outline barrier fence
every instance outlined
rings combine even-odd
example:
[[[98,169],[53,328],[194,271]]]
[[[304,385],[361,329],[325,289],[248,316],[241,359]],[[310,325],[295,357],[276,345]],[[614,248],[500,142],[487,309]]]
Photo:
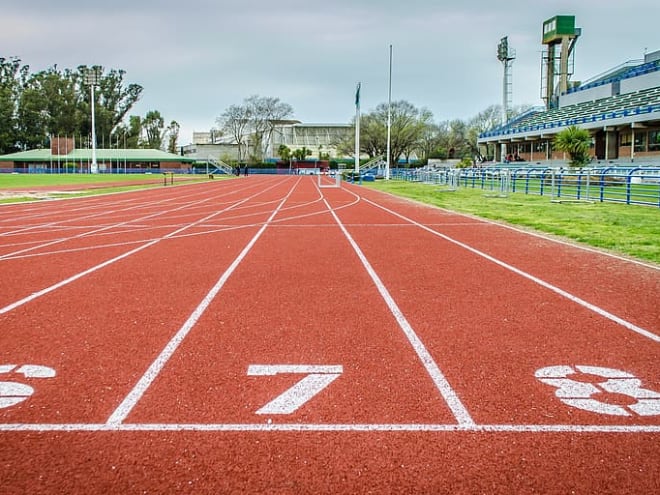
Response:
[[[616,167],[583,168],[579,169],[567,168],[546,168],[542,167],[512,168],[493,167],[456,169],[395,169],[392,173],[392,179],[420,182],[443,187],[448,190],[455,190],[460,187],[467,188],[480,189],[503,196],[513,193],[546,196],[555,201],[571,201],[614,202],[627,204],[648,205],[660,207],[660,167]]]

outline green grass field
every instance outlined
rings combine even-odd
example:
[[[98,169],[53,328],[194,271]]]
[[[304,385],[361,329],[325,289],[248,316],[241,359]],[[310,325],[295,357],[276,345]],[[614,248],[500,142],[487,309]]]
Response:
[[[594,247],[660,264],[660,208],[608,203],[552,203],[550,198],[516,193],[503,198],[489,196],[489,192],[480,189],[460,188],[454,192],[444,191],[438,186],[394,180],[365,183],[370,187],[428,204],[485,218],[533,229],[537,231],[555,235]]]

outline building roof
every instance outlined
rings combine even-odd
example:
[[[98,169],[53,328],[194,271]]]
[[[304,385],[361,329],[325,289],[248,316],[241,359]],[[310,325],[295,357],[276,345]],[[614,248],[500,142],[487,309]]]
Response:
[[[571,125],[575,125],[588,129],[601,127],[605,125],[619,125],[660,120],[660,86],[643,90],[580,103],[546,111],[532,111],[516,119],[504,126],[482,133],[479,137],[479,142],[491,142],[498,139],[535,137],[536,136],[554,134]]]
[[[571,88],[558,97],[558,107],[545,110],[533,109],[496,128],[480,134],[478,139],[479,143],[507,142],[513,140],[528,139],[532,140],[547,137],[557,133],[569,126],[578,126],[585,129],[639,125],[660,125],[660,51],[645,55],[644,61],[628,62],[616,67],[584,84]]]
[[[179,155],[153,149],[97,149],[96,152],[97,161],[103,162],[108,161],[151,162],[190,162],[190,159]],[[58,155],[52,154],[50,149],[36,149],[27,151],[14,153],[5,155],[0,155],[0,162],[34,162],[69,161],[91,161],[92,155],[92,149],[76,149],[67,154]]]

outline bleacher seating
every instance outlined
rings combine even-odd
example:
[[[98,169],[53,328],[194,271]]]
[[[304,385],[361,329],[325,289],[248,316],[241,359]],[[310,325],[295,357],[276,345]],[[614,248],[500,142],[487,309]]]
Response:
[[[571,105],[546,111],[538,111],[529,113],[519,120],[513,121],[507,125],[481,134],[479,138],[523,133],[600,121],[604,121],[644,113],[660,112],[660,87],[655,87],[634,92]]]

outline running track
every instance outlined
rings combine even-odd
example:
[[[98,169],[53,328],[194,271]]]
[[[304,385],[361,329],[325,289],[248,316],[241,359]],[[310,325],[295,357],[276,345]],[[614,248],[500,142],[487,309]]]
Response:
[[[314,177],[254,177],[95,197],[0,207],[0,493],[660,493],[660,271],[655,267],[591,251],[447,211],[426,207],[353,185],[320,189]]]

